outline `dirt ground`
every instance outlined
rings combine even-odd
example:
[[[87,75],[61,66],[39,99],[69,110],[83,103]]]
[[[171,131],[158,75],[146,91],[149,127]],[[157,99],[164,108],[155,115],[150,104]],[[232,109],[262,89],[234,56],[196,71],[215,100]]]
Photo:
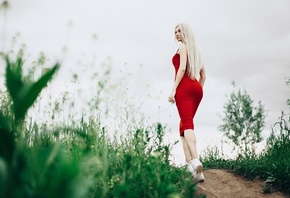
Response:
[[[280,192],[275,192],[272,188],[272,192],[269,194],[263,194],[262,190],[261,185],[265,186],[265,182],[256,180],[252,181],[249,181],[241,177],[231,173],[224,170],[214,169],[204,171],[205,181],[197,185],[197,190],[198,194],[206,194],[208,198],[265,198],[289,198],[290,196],[285,195]]]

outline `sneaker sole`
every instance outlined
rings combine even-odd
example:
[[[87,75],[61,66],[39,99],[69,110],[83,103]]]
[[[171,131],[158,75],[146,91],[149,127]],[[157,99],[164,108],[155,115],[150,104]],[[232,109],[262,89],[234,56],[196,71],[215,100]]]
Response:
[[[197,179],[197,177],[194,181],[194,183],[200,183],[204,182],[204,179]]]
[[[202,182],[204,182],[204,177],[202,177],[202,174],[200,174],[196,176],[195,180],[197,183]]]

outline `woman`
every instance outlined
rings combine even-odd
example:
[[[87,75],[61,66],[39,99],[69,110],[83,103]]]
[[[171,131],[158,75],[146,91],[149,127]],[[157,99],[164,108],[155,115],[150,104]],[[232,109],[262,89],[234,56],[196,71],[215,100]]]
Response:
[[[193,119],[203,95],[203,86],[206,78],[205,71],[201,56],[197,47],[194,35],[191,29],[187,24],[181,23],[176,26],[175,31],[175,35],[176,39],[180,44],[179,48],[174,56],[173,55],[172,61],[175,68],[175,78],[173,88],[171,93],[169,96],[169,102],[176,103],[176,104],[180,118],[180,123],[179,130],[188,169],[193,175],[194,180],[198,182],[204,181],[204,177],[202,171],[203,167],[198,157],[196,147],[196,139],[194,129]]]

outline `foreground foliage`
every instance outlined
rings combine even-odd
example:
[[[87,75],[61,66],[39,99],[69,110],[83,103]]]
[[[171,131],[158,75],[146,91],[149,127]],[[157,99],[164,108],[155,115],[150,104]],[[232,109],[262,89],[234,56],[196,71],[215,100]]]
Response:
[[[15,62],[6,57],[6,86],[9,94],[1,104],[0,121],[0,197],[104,197],[193,197],[195,192],[195,185],[191,182],[190,174],[186,172],[184,168],[178,168],[171,165],[169,159],[172,145],[163,143],[163,138],[165,134],[165,129],[160,123],[147,127],[139,127],[125,132],[121,131],[112,137],[106,128],[101,127],[101,120],[97,117],[90,117],[87,122],[85,119],[68,126],[64,124],[53,128],[49,128],[32,123],[25,122],[25,116],[28,110],[33,104],[41,91],[51,79],[59,66],[58,64],[48,70],[36,81],[28,81],[22,74],[21,70],[23,61],[20,55]]]

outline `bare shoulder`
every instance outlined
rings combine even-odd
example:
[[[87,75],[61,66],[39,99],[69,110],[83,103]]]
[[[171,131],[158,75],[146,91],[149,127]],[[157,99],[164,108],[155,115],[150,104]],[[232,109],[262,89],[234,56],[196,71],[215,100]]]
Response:
[[[186,49],[186,45],[184,43],[180,43],[179,47],[180,51],[182,49]]]
[[[183,43],[182,42],[179,46],[179,52],[186,52],[187,50],[186,45]]]

